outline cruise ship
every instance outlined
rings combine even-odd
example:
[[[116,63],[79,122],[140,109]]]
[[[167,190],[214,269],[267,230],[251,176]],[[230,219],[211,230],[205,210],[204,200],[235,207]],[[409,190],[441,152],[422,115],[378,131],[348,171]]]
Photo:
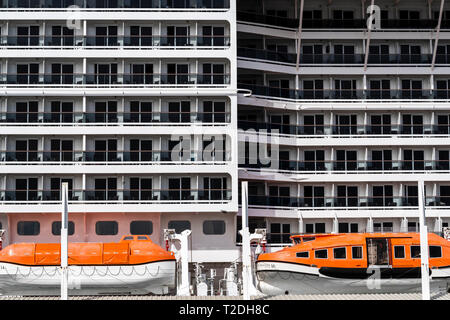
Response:
[[[248,181],[249,230],[267,229],[267,251],[276,251],[290,243],[291,234],[390,232],[418,232],[419,217],[418,180],[425,180],[426,223],[430,231],[439,232],[450,223],[450,6],[442,1],[362,0],[0,0],[0,223],[4,233],[3,246],[16,243],[54,243],[60,241],[61,182],[69,184],[69,242],[118,242],[123,235],[147,234],[154,243],[164,246],[163,229],[192,230],[189,249],[191,269],[196,262],[219,270],[241,259],[240,181]]]

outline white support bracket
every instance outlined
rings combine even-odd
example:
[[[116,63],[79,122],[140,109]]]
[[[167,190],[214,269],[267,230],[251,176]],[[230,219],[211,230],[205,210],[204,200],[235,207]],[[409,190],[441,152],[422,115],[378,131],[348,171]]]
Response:
[[[175,229],[164,229],[164,240],[171,243],[171,250],[175,252],[176,260],[181,263],[181,277],[178,279],[180,280],[177,284],[177,296],[190,296],[190,289],[189,266],[189,237],[193,231],[189,230],[185,230],[180,234],[176,234]],[[178,250],[176,249],[175,244],[176,240],[180,242],[180,249]]]

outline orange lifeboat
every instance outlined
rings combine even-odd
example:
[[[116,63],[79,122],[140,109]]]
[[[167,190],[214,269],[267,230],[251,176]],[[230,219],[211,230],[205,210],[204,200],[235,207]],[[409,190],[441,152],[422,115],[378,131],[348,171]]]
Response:
[[[119,243],[69,243],[68,248],[69,278],[69,294],[79,295],[90,294],[145,294],[150,293],[163,294],[175,286],[176,260],[174,254],[153,243],[147,235],[130,235],[123,237]],[[0,251],[0,292],[4,294],[35,295],[45,295],[60,294],[60,244],[56,243],[37,244],[33,243],[22,243],[9,245]]]
[[[301,235],[291,236],[293,245],[276,252],[260,254],[256,262],[256,272],[259,290],[266,294],[357,293],[386,293],[419,292],[421,287],[420,233],[369,233],[351,234],[331,234]],[[429,262],[431,278],[431,288],[435,290],[447,290],[450,279],[450,241],[430,232],[428,236],[430,258]]]

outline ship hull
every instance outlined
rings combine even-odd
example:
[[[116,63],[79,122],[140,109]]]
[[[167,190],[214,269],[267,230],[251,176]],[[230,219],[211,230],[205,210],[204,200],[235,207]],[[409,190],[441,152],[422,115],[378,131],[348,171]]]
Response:
[[[257,288],[264,294],[269,295],[296,294],[329,294],[400,293],[413,293],[421,291],[421,278],[389,278],[385,279],[377,277],[372,269],[368,278],[364,279],[330,277],[322,274],[319,268],[297,264],[278,262],[259,262],[256,267]],[[431,278],[430,285],[430,289],[435,292],[447,290],[450,277],[450,270],[440,270]]]
[[[175,260],[160,261],[136,265],[101,265],[91,266],[87,265],[79,266],[71,265],[68,269],[68,287],[69,295],[91,295],[124,294],[167,294],[169,289],[174,288],[175,284],[176,264]],[[61,275],[61,268],[57,266],[26,266],[8,263],[0,263],[0,291],[1,295],[39,296],[46,295],[60,295]]]

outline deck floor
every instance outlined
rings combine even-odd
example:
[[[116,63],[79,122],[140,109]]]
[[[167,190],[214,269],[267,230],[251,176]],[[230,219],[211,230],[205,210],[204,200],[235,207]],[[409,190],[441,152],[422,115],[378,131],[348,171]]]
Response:
[[[421,293],[406,293],[404,294],[322,294],[300,295],[289,295],[252,297],[252,300],[422,300]],[[69,300],[243,300],[242,296],[237,297],[217,296],[155,296],[133,295],[129,295],[127,296],[70,296]],[[0,300],[60,300],[59,296],[39,296],[29,297],[7,296],[0,296]],[[431,295],[432,300],[450,300],[450,292]]]

